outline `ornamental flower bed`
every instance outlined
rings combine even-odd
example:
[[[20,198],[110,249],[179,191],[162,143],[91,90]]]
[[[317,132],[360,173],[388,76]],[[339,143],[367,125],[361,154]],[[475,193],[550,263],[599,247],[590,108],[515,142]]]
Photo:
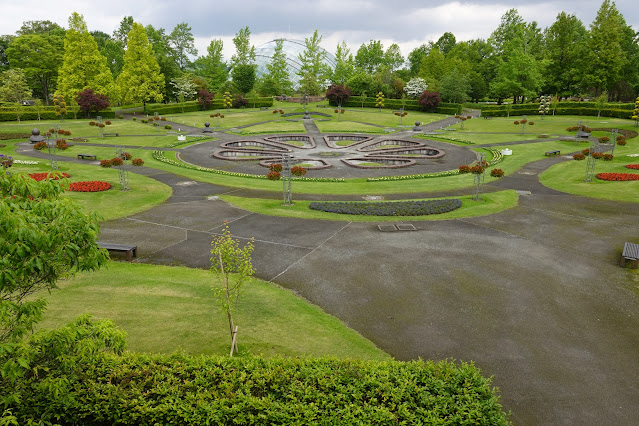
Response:
[[[639,164],[629,164],[625,166],[626,168],[631,169],[639,170]]]
[[[613,181],[635,181],[639,180],[639,174],[627,173],[599,173],[595,176],[600,180]]]
[[[101,181],[82,181],[80,182],[74,182],[69,185],[69,190],[75,192],[98,192],[105,191],[111,188],[111,184],[107,182]]]
[[[308,205],[310,209],[331,213],[359,215],[382,216],[419,216],[446,213],[457,209],[461,207],[462,203],[459,199],[445,199],[443,200],[413,201],[381,202],[313,202]]]
[[[69,178],[70,176],[69,174],[65,173],[56,172],[50,173],[45,172],[41,173],[32,173],[28,175],[33,179],[37,181],[41,181],[46,179],[57,180],[63,178]]]

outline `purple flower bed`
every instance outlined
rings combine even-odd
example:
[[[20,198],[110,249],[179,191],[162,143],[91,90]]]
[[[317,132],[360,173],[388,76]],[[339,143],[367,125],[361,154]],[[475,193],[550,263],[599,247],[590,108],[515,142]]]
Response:
[[[419,216],[446,213],[457,209],[462,206],[462,202],[458,199],[444,199],[442,200],[414,201],[380,202],[312,202],[309,206],[310,209],[332,213],[361,215],[384,216]]]

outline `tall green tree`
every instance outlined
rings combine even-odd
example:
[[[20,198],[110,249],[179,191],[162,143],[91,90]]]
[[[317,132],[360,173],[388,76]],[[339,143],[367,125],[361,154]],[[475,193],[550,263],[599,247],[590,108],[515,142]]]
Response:
[[[468,97],[468,94],[471,88],[469,79],[467,74],[461,72],[455,67],[451,72],[447,73],[442,79],[440,84],[439,91],[441,97],[444,101],[456,103],[464,103]]]
[[[31,96],[31,91],[26,78],[25,73],[22,69],[14,68],[3,72],[0,76],[0,100],[13,103],[20,104]]]
[[[356,66],[371,74],[375,73],[384,62],[384,52],[382,43],[378,40],[370,40],[368,44],[363,43],[358,50],[355,57],[355,62]]]
[[[310,38],[305,38],[305,49],[302,53],[298,55],[301,64],[299,72],[301,89],[310,95],[318,95],[324,88],[324,82],[328,76],[329,70],[324,62],[326,53],[320,46],[322,37],[316,29]]]
[[[455,37],[451,32],[446,32],[434,43],[433,47],[437,48],[442,54],[447,55],[455,46],[457,42]]]
[[[276,45],[271,60],[266,66],[268,72],[263,78],[272,89],[273,93],[269,93],[271,95],[290,94],[293,90],[288,71],[286,54],[283,49],[284,40],[281,39],[276,40]]]
[[[123,49],[127,46],[128,42],[128,36],[129,32],[133,29],[134,20],[132,16],[125,16],[121,21],[117,29],[113,33],[113,38]]]
[[[160,68],[156,60],[144,28],[141,24],[133,22],[132,28],[127,37],[127,49],[124,55],[124,64],[122,72],[116,80],[116,85],[119,96],[119,100],[125,104],[142,102],[145,103],[151,101],[159,102],[163,99],[164,85],[164,76],[160,73]]]
[[[67,99],[75,99],[78,93],[88,88],[98,93],[110,96],[113,91],[113,77],[106,63],[106,58],[99,53],[97,44],[87,29],[83,16],[74,11],[69,20],[69,28],[65,34],[63,62],[58,72],[58,86],[57,91]]]
[[[229,73],[226,64],[223,60],[223,41],[219,39],[212,40],[207,48],[207,55],[196,59],[194,66],[198,74],[205,78],[209,85],[209,88],[214,91],[218,91],[219,87],[228,80]]]
[[[194,38],[190,27],[187,23],[183,22],[176,25],[169,36],[169,40],[175,56],[174,57],[177,64],[180,70],[184,71],[189,64],[190,64],[189,55],[197,55],[197,50],[194,45]]]
[[[11,42],[15,37],[11,35],[0,35],[0,72],[9,68],[9,62],[8,58],[6,54],[6,50],[9,46]]]
[[[248,26],[241,29],[234,35],[233,42],[235,46],[235,54],[231,58],[231,66],[234,67],[237,65],[254,65],[256,55],[255,52],[255,47],[250,44],[250,36],[251,32]]]
[[[107,59],[107,64],[113,76],[117,77],[120,73],[122,69],[124,61],[124,49],[126,45],[122,46],[119,42],[107,34],[101,31],[92,31],[91,34],[96,42],[97,43],[99,52]]]
[[[404,63],[404,58],[398,45],[394,43],[387,48],[384,54],[383,63],[385,66],[389,68],[391,72],[395,70],[400,68]]]
[[[331,80],[333,84],[341,84],[349,80],[354,73],[355,69],[353,57],[345,41],[337,44],[335,57],[336,59],[336,65],[331,75]]]
[[[233,67],[231,73],[233,82],[233,86],[235,89],[235,91],[245,95],[251,91],[252,91],[255,85],[256,77],[255,65],[243,64],[238,64]]]
[[[415,76],[419,73],[421,65],[422,60],[427,56],[431,48],[428,44],[423,44],[418,47],[414,49],[409,53],[408,58],[408,63],[411,76]]]
[[[58,73],[58,69],[61,65],[63,52],[63,39],[57,35],[35,34],[25,34],[15,38],[6,51],[8,57],[12,68],[19,68],[23,69],[31,87],[37,90],[48,106],[50,98],[50,94],[54,91]]]
[[[620,78],[621,72],[627,61],[621,45],[624,30],[622,17],[616,7],[615,3],[608,0],[604,0],[595,19],[590,26],[589,36],[587,42],[587,52],[585,64],[584,82],[585,86],[592,89],[595,95],[611,90]]]
[[[155,28],[151,25],[147,25],[145,28],[148,39],[152,46],[155,57],[157,62],[160,67],[160,72],[165,76],[165,93],[169,94],[173,92],[173,87],[170,82],[181,75],[182,73],[174,59],[174,53],[169,41],[169,37],[168,36],[163,28]]]
[[[48,20],[35,20],[33,21],[24,21],[21,27],[16,33],[18,36],[31,34],[46,35],[54,35],[60,37],[64,37],[66,31],[58,24]]]

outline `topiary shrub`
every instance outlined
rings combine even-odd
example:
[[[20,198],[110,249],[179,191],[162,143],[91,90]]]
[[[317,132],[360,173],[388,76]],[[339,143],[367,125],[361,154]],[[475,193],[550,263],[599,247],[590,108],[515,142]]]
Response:
[[[470,173],[470,166],[468,165],[462,165],[461,167],[460,165],[458,169],[460,174]]]
[[[279,180],[281,176],[279,172],[274,171],[270,171],[266,176],[268,180]]]
[[[172,129],[172,126],[167,124],[167,125],[164,126],[165,129],[170,130]]]
[[[39,151],[44,149],[48,147],[47,146],[46,142],[38,142],[33,146],[33,150],[34,149]]]
[[[584,160],[586,156],[582,153],[577,153],[573,155],[573,159],[579,161]]]
[[[295,166],[291,168],[291,174],[294,176],[304,176],[306,173],[307,172],[305,168],[299,166]]]
[[[109,168],[113,165],[111,160],[105,159],[100,161],[100,166],[105,168]]]
[[[120,166],[124,163],[123,162],[122,158],[118,157],[115,157],[111,159],[111,163],[112,165],[118,167],[116,166]]]
[[[142,166],[144,165],[144,161],[140,158],[136,158],[132,160],[132,165],[135,166]]]
[[[490,176],[499,178],[504,176],[504,171],[501,169],[492,169],[490,173]]]
[[[279,172],[278,173],[282,171],[282,164],[276,163],[272,163],[269,168],[271,170],[269,171],[277,172]]]

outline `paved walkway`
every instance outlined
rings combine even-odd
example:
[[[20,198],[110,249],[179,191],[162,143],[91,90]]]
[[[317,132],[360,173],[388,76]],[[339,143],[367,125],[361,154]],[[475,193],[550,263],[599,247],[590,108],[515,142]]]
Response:
[[[182,177],[146,167],[136,170],[173,187],[173,195],[166,203],[139,214],[103,223],[101,240],[137,244],[141,262],[208,268],[211,237],[228,220],[232,234],[241,239],[255,238],[254,262],[258,276],[292,290],[331,313],[400,360],[453,358],[476,363],[501,388],[502,402],[516,424],[599,424],[634,425],[639,417],[639,275],[616,266],[624,242],[639,240],[639,205],[586,198],[558,192],[540,185],[538,174],[564,157],[539,160],[490,185],[494,189],[510,188],[531,192],[520,198],[520,206],[491,216],[432,222],[412,222],[417,231],[380,232],[375,223],[338,222],[274,217],[244,211],[209,196],[225,193],[244,196],[278,196],[248,189],[237,190],[188,180]],[[422,193],[400,195],[404,198],[429,195],[426,185]],[[298,199],[315,197],[294,194]]]

